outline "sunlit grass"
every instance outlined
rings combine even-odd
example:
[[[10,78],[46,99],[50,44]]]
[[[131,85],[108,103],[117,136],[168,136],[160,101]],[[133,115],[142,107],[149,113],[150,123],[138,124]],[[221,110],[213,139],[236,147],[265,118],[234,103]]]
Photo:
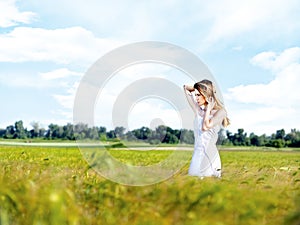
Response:
[[[300,220],[299,208],[300,184],[300,152],[270,151],[220,151],[223,167],[223,179],[208,178],[201,180],[195,177],[187,176],[188,163],[170,179],[154,185],[138,187],[120,185],[100,177],[86,162],[77,148],[54,148],[1,146],[0,151],[0,225],[23,224],[112,224],[228,224],[299,224]],[[108,152],[114,157],[122,162],[137,165],[153,164],[165,159],[173,151],[130,151],[114,149]],[[182,151],[186,156],[191,157],[192,151]]]

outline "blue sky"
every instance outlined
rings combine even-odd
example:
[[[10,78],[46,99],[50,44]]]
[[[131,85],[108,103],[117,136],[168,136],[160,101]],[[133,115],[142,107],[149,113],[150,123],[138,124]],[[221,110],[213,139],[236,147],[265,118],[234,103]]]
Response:
[[[283,127],[287,132],[292,128],[300,129],[299,111],[300,107],[300,95],[298,90],[300,81],[300,2],[296,0],[277,1],[269,0],[240,1],[234,0],[214,1],[100,1],[96,0],[80,1],[62,0],[58,1],[48,0],[39,1],[33,0],[20,1],[10,0],[0,0],[0,97],[2,105],[1,110],[0,127],[4,128],[21,119],[29,129],[30,123],[34,121],[45,127],[51,123],[64,124],[72,122],[74,97],[80,80],[91,65],[102,56],[112,50],[123,45],[141,41],[163,41],[183,47],[197,55],[209,68],[221,89],[226,107],[232,123],[228,129],[233,132],[242,127],[247,133],[270,134]],[[168,74],[177,74],[174,82],[180,86],[191,81],[173,69],[160,65],[136,65],[121,72],[114,79],[114,85],[108,83],[102,97],[104,101],[96,104],[97,124],[112,128],[110,103],[114,102],[119,92],[115,89],[127,86],[132,82],[147,76],[168,77]],[[129,121],[131,129],[143,126],[155,125],[161,121],[174,128],[179,127],[178,116],[172,107],[166,107],[165,103],[156,99],[149,99],[137,103],[132,109]]]

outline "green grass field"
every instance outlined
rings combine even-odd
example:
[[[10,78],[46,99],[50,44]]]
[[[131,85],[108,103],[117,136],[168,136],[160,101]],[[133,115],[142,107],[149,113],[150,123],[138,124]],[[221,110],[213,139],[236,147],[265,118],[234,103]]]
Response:
[[[220,150],[223,167],[223,179],[207,178],[202,180],[187,175],[188,163],[179,172],[166,181],[151,185],[138,187],[121,185],[105,179],[100,176],[88,165],[77,148],[52,147],[0,146],[0,225],[19,224],[23,225],[62,224],[139,224],[143,225],[158,224],[200,224],[215,225],[230,224],[255,225],[300,224],[300,151],[268,151],[258,150],[252,151],[238,150],[230,151]],[[118,150],[114,149],[110,151],[113,156],[126,163],[135,164],[142,162],[146,164],[156,163],[159,159],[163,159],[171,152],[166,150],[158,151],[138,151]],[[187,157],[191,157],[193,151],[182,151]]]

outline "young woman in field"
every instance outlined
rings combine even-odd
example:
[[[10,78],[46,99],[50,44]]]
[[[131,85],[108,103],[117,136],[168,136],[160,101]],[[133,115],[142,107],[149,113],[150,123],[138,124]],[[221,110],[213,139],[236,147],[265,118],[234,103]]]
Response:
[[[222,125],[224,127],[230,124],[227,117],[227,113],[223,105],[217,97],[215,88],[213,84],[210,80],[203,80],[196,83],[192,86],[184,85],[184,91],[188,101],[195,114],[194,127],[194,135],[195,139],[194,146],[194,151],[189,169],[188,174],[192,176],[197,176],[201,178],[209,176],[221,177],[221,162],[218,150],[216,144],[218,137],[218,133]]]

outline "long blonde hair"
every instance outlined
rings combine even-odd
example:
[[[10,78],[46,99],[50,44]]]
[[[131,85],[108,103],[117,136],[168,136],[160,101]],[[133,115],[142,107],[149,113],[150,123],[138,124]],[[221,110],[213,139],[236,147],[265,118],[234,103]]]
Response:
[[[205,79],[201,81],[194,84],[194,88],[198,90],[205,98],[206,102],[211,97],[215,100],[216,104],[215,103],[214,109],[218,110],[223,109],[226,111],[226,110],[223,103],[220,101],[216,95],[216,90],[213,84],[210,80]],[[228,117],[227,116],[223,119],[222,124],[225,128],[226,127],[230,124],[230,121]]]

